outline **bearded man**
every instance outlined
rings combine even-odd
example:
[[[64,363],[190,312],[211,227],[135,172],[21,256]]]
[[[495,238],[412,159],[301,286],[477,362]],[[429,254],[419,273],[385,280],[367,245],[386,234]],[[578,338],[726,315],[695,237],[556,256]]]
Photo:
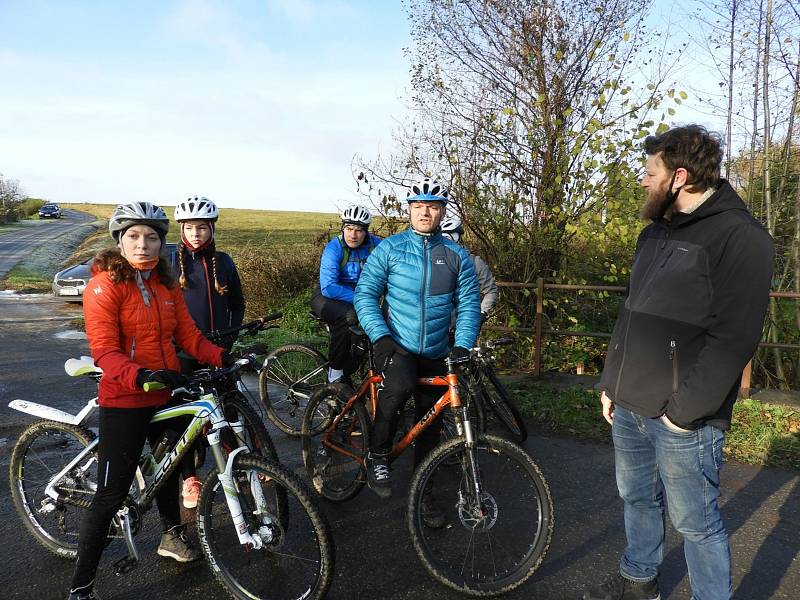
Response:
[[[646,167],[641,183],[647,195],[642,215],[653,221],[639,234],[627,293],[610,342],[600,387],[603,416],[612,427],[617,486],[624,505],[624,519],[627,544],[616,571],[583,593],[583,600],[659,600],[658,575],[664,552],[666,506],[674,528],[683,535],[685,557],[694,600],[724,600],[732,596],[730,547],[718,504],[724,432],[730,428],[732,409],[738,394],[742,370],[755,352],[761,336],[773,267],[773,241],[728,182],[719,178],[722,153],[719,138],[696,124],[672,129],[645,139]]]

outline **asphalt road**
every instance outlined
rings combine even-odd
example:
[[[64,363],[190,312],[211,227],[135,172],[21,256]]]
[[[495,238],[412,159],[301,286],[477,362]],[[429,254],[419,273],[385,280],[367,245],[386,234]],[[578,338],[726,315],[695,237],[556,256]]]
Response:
[[[6,231],[0,228],[0,280],[28,253],[39,245],[56,238],[78,227],[82,224],[93,219],[90,215],[72,210],[62,208],[63,214],[62,219],[53,219],[41,220],[33,219],[22,221]]]
[[[548,479],[556,510],[555,529],[549,553],[540,570],[521,588],[503,597],[518,600],[576,599],[583,585],[613,570],[624,543],[621,506],[614,485],[612,448],[569,438],[534,433],[525,445]],[[800,595],[800,474],[728,463],[723,471],[723,512],[732,535],[736,600],[796,600]],[[411,474],[407,457],[403,457],[395,469],[395,496],[385,503],[366,490],[353,500],[340,505],[322,503],[333,531],[337,555],[335,580],[329,595],[330,599],[414,599],[449,600],[462,597],[434,582],[416,559],[404,522],[405,487]],[[69,378],[62,369],[64,360],[87,352],[86,340],[68,333],[68,317],[81,308],[45,298],[20,299],[0,294],[0,456],[4,473],[15,437],[28,418],[7,408],[7,401],[21,397],[75,412],[95,392],[92,383]],[[137,571],[117,579],[108,566],[125,551],[117,541],[105,551],[97,586],[104,599],[224,598],[224,592],[212,579],[204,561],[184,566],[154,555],[158,537],[157,514],[151,510],[142,533],[136,538],[143,558]],[[73,566],[40,548],[21,526],[10,500],[6,476],[0,484],[0,597],[7,599],[63,599]],[[688,599],[690,595],[679,536],[671,528],[660,581],[663,600]],[[272,429],[282,461],[304,474],[299,461],[299,443]]]

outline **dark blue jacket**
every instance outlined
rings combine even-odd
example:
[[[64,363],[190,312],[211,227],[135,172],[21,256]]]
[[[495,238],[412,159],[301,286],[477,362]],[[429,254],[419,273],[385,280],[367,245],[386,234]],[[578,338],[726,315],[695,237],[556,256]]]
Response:
[[[320,287],[322,295],[328,298],[352,303],[355,288],[362,271],[363,266],[373,249],[381,242],[381,238],[368,234],[361,246],[354,249],[349,249],[349,255],[347,261],[341,264],[345,254],[344,241],[341,235],[329,241],[323,251],[320,263]]]
[[[480,293],[472,259],[465,249],[438,233],[430,236],[418,234],[410,228],[406,231],[386,238],[373,252],[366,264],[356,287],[354,305],[361,325],[373,343],[385,335],[391,335],[394,341],[411,353],[436,360],[447,355],[449,350],[448,335],[451,311],[455,308],[456,314],[455,345],[467,348],[474,347],[480,327]],[[383,309],[380,305],[381,296],[385,298]]]
[[[216,251],[216,267],[217,281],[228,288],[227,292],[221,295],[215,289],[211,255],[206,250],[195,253],[184,247],[182,251],[184,256],[184,274],[188,281],[188,287],[183,290],[185,300],[190,313],[200,331],[206,334],[213,330],[223,330],[237,327],[243,323],[245,304],[238,272],[231,257],[224,252]],[[180,277],[180,267],[178,261],[178,250],[170,255],[170,261],[176,276]]]

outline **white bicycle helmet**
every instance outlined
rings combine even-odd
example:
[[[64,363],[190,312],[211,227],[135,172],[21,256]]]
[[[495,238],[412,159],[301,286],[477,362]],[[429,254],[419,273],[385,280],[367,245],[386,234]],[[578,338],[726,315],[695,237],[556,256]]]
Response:
[[[219,215],[218,207],[208,198],[195,196],[183,201],[176,205],[174,213],[174,219],[179,222],[189,220],[199,219],[216,221]]]
[[[373,219],[368,209],[363,206],[356,204],[352,204],[345,208],[341,214],[341,219],[344,224],[350,224],[368,227]]]
[[[454,233],[463,234],[464,232],[463,226],[461,221],[459,217],[455,215],[448,215],[441,221],[440,226],[442,233]]]
[[[113,239],[118,242],[121,234],[130,227],[136,225],[148,225],[157,231],[162,240],[166,237],[169,226],[169,221],[165,213],[159,206],[146,202],[136,202],[128,204],[118,205],[109,219],[109,231]]]
[[[416,183],[412,184],[407,193],[406,202],[421,201],[437,201],[447,205],[448,199],[448,192],[445,186],[432,178],[426,177]]]

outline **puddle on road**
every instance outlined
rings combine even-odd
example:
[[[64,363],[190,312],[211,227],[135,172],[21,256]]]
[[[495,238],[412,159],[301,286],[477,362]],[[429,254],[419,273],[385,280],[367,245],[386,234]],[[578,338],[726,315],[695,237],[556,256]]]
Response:
[[[60,332],[53,336],[57,339],[86,339],[86,336],[85,332],[76,330],[70,330],[66,331]]]

